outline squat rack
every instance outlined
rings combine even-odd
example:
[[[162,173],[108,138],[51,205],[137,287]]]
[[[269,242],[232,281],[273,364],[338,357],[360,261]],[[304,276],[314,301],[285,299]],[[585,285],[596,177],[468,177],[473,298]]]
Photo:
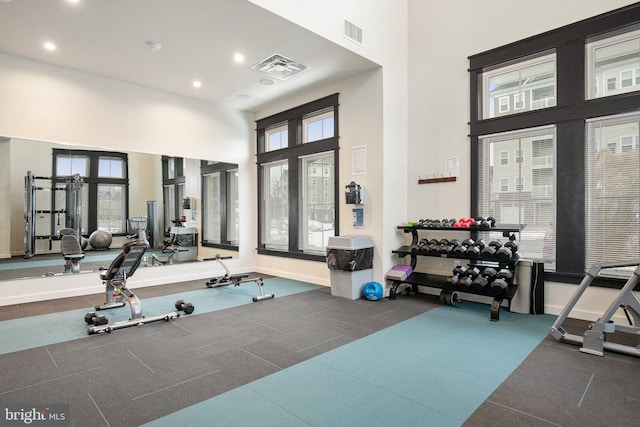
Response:
[[[84,184],[84,180],[77,174],[65,177],[65,187],[53,187],[53,177],[34,176],[30,170],[25,177],[25,221],[24,258],[29,259],[35,255],[35,241],[39,239],[48,239],[51,248],[51,240],[55,237],[53,233],[55,226],[54,214],[65,214],[65,224],[63,228],[70,228],[75,231],[75,235],[79,240],[81,237],[81,222],[82,194],[81,190]],[[55,197],[52,197],[51,205],[54,209],[37,209],[36,204],[36,191],[51,191],[53,194],[56,191],[65,191],[65,209],[55,209]],[[51,214],[51,219],[50,234],[46,235],[36,235],[36,214]],[[52,183],[51,187],[36,186],[36,180],[50,180]]]

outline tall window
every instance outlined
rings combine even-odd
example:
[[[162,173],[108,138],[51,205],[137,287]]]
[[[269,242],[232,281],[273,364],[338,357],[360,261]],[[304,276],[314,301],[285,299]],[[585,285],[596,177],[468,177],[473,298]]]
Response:
[[[163,200],[164,222],[164,232],[167,237],[172,226],[182,218],[182,206],[184,195],[185,178],[184,173],[184,158],[172,157],[162,156],[163,185]]]
[[[470,131],[472,147],[472,214],[480,216],[491,213],[504,222],[509,217],[525,225],[520,244],[525,254],[545,261],[545,270],[551,280],[579,282],[592,262],[623,261],[638,257],[638,223],[640,200],[638,144],[638,117],[640,113],[640,80],[636,78],[640,63],[640,2],[625,7],[470,57]],[[525,100],[525,109],[499,114],[499,98],[510,96],[517,102]],[[515,162],[491,161],[491,151],[518,150]],[[610,281],[598,279],[599,284],[608,285]],[[518,168],[500,171],[497,163],[502,167]],[[507,189],[505,175],[512,179]],[[500,184],[500,195],[494,188]]]
[[[478,150],[478,184],[481,189],[478,201],[478,211],[483,216],[493,216],[499,224],[527,224],[520,237],[520,251],[523,255],[537,259],[547,258],[550,262],[554,261],[554,248],[544,248],[544,243],[555,236],[554,224],[556,203],[555,190],[555,164],[553,160],[555,151],[555,129],[548,127],[479,137]],[[500,154],[510,151],[516,152],[518,161],[510,163],[502,163]]]
[[[226,163],[201,161],[202,187],[202,242],[203,246],[237,249],[239,238],[239,229],[238,180],[238,165]]]
[[[257,121],[258,142],[259,232],[258,253],[324,261],[325,248],[329,237],[337,234],[337,197],[338,103],[338,93]]]
[[[126,223],[128,208],[128,176],[127,155],[123,153],[92,151],[54,149],[54,182],[57,187],[64,187],[66,179],[70,176],[77,174],[84,180],[81,198],[81,226],[83,234],[89,234],[98,229],[108,231],[113,234],[126,234]],[[58,191],[55,198],[55,209],[65,209],[65,193]]]
[[[640,134],[640,112],[635,113],[604,117],[587,121],[587,137],[586,152],[587,176],[586,195],[587,203],[586,216],[586,254],[587,264],[598,262],[614,262],[622,260],[640,259],[640,151],[632,145],[624,144],[625,139],[637,140]]]

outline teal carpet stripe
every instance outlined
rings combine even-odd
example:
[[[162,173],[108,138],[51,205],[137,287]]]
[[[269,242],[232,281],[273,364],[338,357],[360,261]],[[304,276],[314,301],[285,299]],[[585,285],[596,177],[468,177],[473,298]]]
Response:
[[[92,306],[87,308],[43,315],[0,321],[0,354],[4,354],[27,349],[86,337],[88,325],[83,321],[86,312],[95,311]],[[171,295],[142,299],[142,314],[146,316],[161,315],[175,310],[175,303],[178,298],[195,305],[194,314],[203,313],[254,303],[252,297],[260,294],[255,282],[248,282],[238,286],[229,286],[214,288],[206,288],[203,279],[203,289]],[[320,288],[320,286],[293,280],[278,278],[264,279],[264,293],[274,293],[276,298]],[[110,323],[127,320],[132,316],[129,305],[122,307],[102,311],[98,313],[106,315]]]
[[[544,315],[535,316],[510,313],[502,309],[500,322],[490,322],[487,305],[465,302],[461,307],[442,306],[294,366],[147,424],[154,427],[178,425],[186,419],[192,426],[352,426],[356,425],[379,426],[460,426],[546,336],[556,316]]]
[[[27,261],[5,262],[0,262],[0,270],[10,270],[30,268],[35,268],[51,266],[59,266],[62,271],[65,261],[61,254],[59,259],[31,259]],[[88,262],[112,261],[114,257],[113,253],[108,254],[94,255],[87,256],[82,260]],[[108,264],[104,265],[108,267]]]

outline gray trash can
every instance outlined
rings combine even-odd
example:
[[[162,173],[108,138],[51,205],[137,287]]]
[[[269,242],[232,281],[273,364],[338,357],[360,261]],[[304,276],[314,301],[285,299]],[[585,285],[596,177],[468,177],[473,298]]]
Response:
[[[328,243],[326,250],[326,257],[327,265],[330,270],[331,294],[337,296],[354,300],[362,297],[363,288],[365,284],[372,281],[373,271],[373,242],[371,238],[367,236],[363,236],[348,235],[346,236],[340,236],[330,237]]]

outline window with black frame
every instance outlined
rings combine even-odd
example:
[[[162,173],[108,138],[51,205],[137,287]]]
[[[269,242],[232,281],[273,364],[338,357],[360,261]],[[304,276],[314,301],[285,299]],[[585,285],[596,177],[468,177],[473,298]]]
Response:
[[[263,254],[321,261],[325,262],[325,250],[329,237],[338,235],[337,185],[338,157],[338,94],[334,94],[257,121],[258,164],[259,222],[258,253]]]
[[[237,250],[239,239],[239,212],[238,189],[238,165],[228,163],[205,161],[201,161],[202,193],[202,246],[225,248]]]
[[[184,196],[185,181],[184,170],[184,159],[180,157],[174,157],[162,156],[163,192],[164,229],[165,236],[168,236],[171,229],[176,223],[180,221],[183,212],[182,207]]]
[[[593,262],[619,262],[638,258],[640,189],[638,156],[640,99],[640,4],[636,3],[568,26],[469,57],[471,100],[470,132],[472,147],[472,215],[492,215],[500,222],[517,222],[527,225],[521,234],[521,247],[525,256],[545,261],[545,270],[553,280],[575,282]],[[606,272],[615,277],[619,272]]]
[[[53,183],[58,188],[63,188],[67,177],[77,174],[81,177],[84,183],[81,190],[81,230],[83,235],[88,235],[97,229],[108,231],[113,235],[121,235],[126,234],[126,220],[128,216],[128,158],[126,153],[113,152],[77,150],[53,149]],[[65,208],[65,191],[56,191],[54,203],[54,211]]]

